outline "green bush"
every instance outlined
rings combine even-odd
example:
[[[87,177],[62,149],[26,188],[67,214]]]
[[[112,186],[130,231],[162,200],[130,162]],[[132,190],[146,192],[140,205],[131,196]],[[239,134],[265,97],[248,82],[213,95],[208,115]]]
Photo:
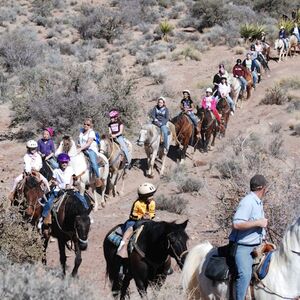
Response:
[[[164,39],[167,41],[168,39],[168,35],[172,32],[173,28],[173,26],[166,20],[164,21],[162,21],[159,25],[159,27]]]
[[[261,39],[262,35],[263,34],[261,33],[266,31],[264,27],[264,26],[257,24],[243,24],[240,29],[240,33],[241,37],[247,40],[248,39],[254,40],[257,39]]]

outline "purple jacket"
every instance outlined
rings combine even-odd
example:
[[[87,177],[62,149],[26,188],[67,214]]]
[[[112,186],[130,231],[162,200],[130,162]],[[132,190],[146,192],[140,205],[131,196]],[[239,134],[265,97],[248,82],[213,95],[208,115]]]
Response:
[[[41,139],[39,140],[38,141],[38,151],[46,156],[47,156],[52,153],[55,153],[55,148],[53,140],[51,139],[47,140]]]

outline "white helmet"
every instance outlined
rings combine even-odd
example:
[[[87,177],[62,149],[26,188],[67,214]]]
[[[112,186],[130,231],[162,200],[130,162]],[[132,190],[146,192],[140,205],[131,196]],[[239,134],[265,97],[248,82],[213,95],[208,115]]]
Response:
[[[162,96],[161,95],[158,99],[158,101],[161,100],[165,103],[163,104],[166,104],[166,99]]]
[[[206,89],[206,92],[208,92],[212,93],[212,89],[210,87]]]
[[[38,146],[37,142],[33,140],[29,140],[26,144],[26,147],[29,148],[37,148]]]
[[[153,184],[149,183],[144,183],[139,186],[137,191],[139,195],[149,195],[149,197],[152,193],[152,195],[156,192],[156,188]]]
[[[187,90],[183,90],[182,93],[189,93],[187,94],[191,95],[190,91],[186,89]]]

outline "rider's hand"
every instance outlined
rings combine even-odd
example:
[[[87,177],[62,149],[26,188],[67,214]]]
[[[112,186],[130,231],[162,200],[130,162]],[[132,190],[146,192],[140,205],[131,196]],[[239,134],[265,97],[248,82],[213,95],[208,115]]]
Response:
[[[143,219],[148,219],[149,221],[150,217],[149,213],[145,213],[143,216]]]
[[[268,219],[264,218],[263,218],[259,220],[258,219],[259,225],[259,227],[266,228],[268,224]]]

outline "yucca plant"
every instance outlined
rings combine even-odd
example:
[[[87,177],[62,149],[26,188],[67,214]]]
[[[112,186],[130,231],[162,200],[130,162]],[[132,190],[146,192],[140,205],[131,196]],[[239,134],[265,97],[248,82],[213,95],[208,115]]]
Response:
[[[294,27],[294,21],[292,20],[288,20],[280,19],[278,23],[278,27],[279,29],[282,25],[284,27],[287,33],[291,32],[291,31]]]
[[[172,32],[173,28],[172,24],[170,24],[167,20],[163,20],[165,21],[162,21],[159,25],[160,30],[163,36],[163,38],[166,42],[168,39],[168,35]]]
[[[263,25],[255,24],[251,24],[245,23],[247,24],[243,24],[240,29],[240,36],[246,40],[250,39],[251,40],[260,39],[262,35],[262,32],[265,32],[265,29]]]

